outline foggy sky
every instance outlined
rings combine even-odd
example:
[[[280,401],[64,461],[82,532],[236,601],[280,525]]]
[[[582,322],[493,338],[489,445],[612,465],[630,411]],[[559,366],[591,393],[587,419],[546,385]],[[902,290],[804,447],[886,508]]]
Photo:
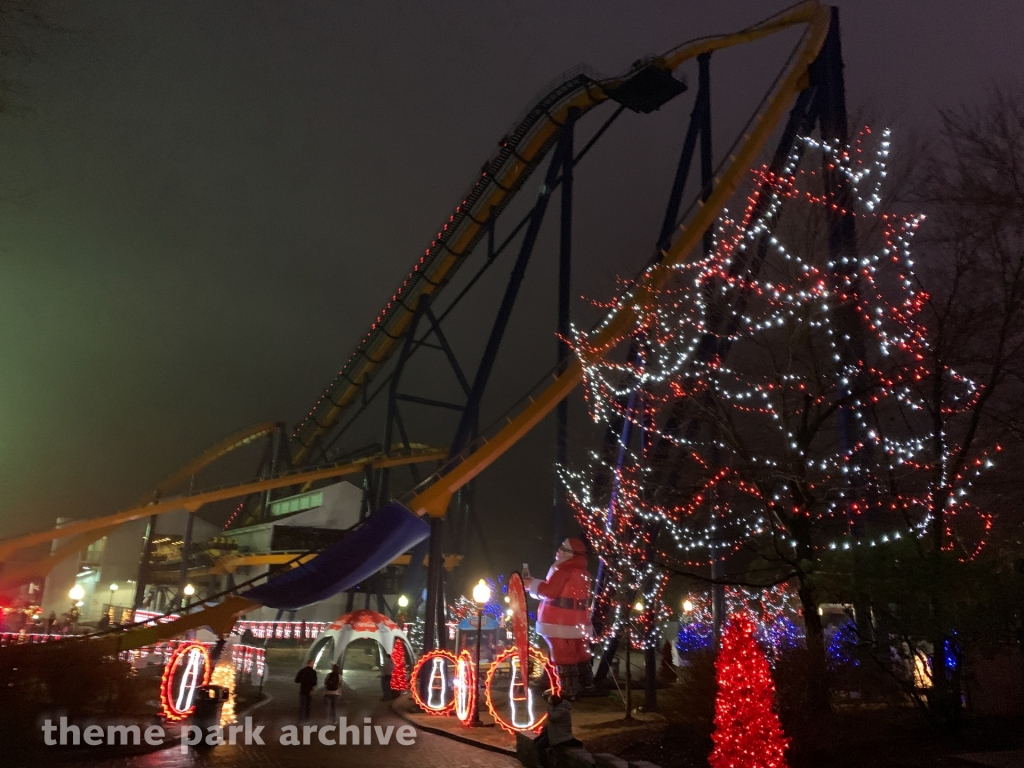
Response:
[[[86,517],[123,508],[208,445],[240,427],[270,418],[294,424],[323,389],[457,202],[516,115],[560,73],[582,61],[608,74],[620,73],[636,59],[701,35],[738,30],[786,6],[787,2],[430,2],[426,3],[236,2],[164,2],[66,2],[41,5],[52,28],[30,33],[31,60],[12,66],[17,109],[0,116],[0,521],[5,536],[49,525],[59,515]],[[1013,85],[1024,61],[1019,41],[1024,10],[1019,2],[927,2],[856,0],[840,3],[850,111],[877,116],[896,128],[895,140],[934,129],[936,108],[979,101],[992,84]],[[607,299],[616,274],[630,275],[651,252],[696,86],[654,116],[626,115],[578,170],[574,294]],[[477,496],[490,547],[508,569],[528,556],[546,564],[551,487],[552,430],[547,424],[487,473]],[[555,361],[555,225],[549,221],[522,293],[486,413],[499,413]],[[716,147],[725,149],[797,39],[792,36],[715,56],[712,71]],[[472,371],[510,266],[508,258],[457,319],[450,336]],[[380,437],[379,421],[353,437],[353,447]],[[434,368],[423,362],[417,374],[429,387]],[[430,439],[451,428],[423,422]],[[523,205],[541,182],[535,176],[523,191]],[[604,112],[585,120],[584,133],[603,120]]]

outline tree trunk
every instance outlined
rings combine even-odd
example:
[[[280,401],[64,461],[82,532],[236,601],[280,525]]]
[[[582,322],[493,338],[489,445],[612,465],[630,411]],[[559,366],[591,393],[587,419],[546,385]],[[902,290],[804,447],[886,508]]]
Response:
[[[809,701],[814,711],[825,712],[830,710],[826,654],[823,631],[816,592],[810,577],[801,573],[798,577],[798,595],[802,606],[809,665],[808,669]]]
[[[808,655],[808,700],[813,711],[823,713],[831,711],[829,695],[828,672],[823,630],[819,608],[817,592],[813,582],[811,566],[815,559],[808,516],[797,514],[789,520],[789,528],[795,540],[799,564],[797,568],[798,594],[801,604],[805,628],[805,639]]]
[[[932,686],[928,694],[928,710],[936,722],[945,726],[956,726],[959,722],[961,703],[953,678],[953,670],[948,669],[946,661],[945,644],[948,638],[941,587],[943,581],[941,572],[943,567],[941,550],[937,547],[930,555],[932,563],[932,593],[930,597],[930,605],[933,630],[932,634],[931,677]]]
[[[657,675],[659,663],[656,646],[652,644],[645,648],[644,659],[645,657],[645,711],[649,712],[653,712],[657,711]]]

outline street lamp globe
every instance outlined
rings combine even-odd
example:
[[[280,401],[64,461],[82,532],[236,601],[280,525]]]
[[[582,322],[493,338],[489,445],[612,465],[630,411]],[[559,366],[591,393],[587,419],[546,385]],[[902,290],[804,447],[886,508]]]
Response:
[[[482,606],[490,600],[491,594],[490,589],[482,578],[473,589],[473,599],[477,604]]]
[[[109,588],[111,592],[115,592],[119,589],[118,585],[116,583],[112,583]]]
[[[400,595],[397,602],[398,606],[403,609],[408,607],[409,603],[408,597],[404,595]]]
[[[694,605],[690,599],[684,599],[682,606],[684,613],[689,613],[693,611]]]
[[[183,590],[184,596],[190,597],[195,594],[195,587],[191,584],[186,584]]]
[[[82,600],[85,595],[85,591],[81,584],[75,584],[69,592],[69,597],[72,602],[77,602]]]
[[[645,609],[643,601],[639,600],[633,606],[634,610],[638,613],[642,613]]]

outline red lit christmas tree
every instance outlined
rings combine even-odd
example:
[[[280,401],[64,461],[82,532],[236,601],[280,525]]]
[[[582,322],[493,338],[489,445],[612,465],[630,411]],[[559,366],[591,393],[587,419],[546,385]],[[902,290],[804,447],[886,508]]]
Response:
[[[395,691],[403,691],[408,690],[409,686],[408,672],[406,664],[406,650],[403,642],[396,638],[394,642],[391,656],[394,666],[391,678],[391,689]]]
[[[718,688],[715,705],[714,749],[709,758],[710,768],[783,768],[787,765],[784,754],[789,741],[784,735],[774,707],[775,687],[767,660],[754,638],[754,625],[748,616],[734,615],[730,619],[722,638],[722,646],[715,663]]]

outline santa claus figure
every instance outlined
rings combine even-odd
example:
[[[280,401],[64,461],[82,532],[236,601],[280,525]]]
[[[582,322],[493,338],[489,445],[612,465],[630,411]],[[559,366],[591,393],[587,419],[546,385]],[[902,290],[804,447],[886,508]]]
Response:
[[[590,616],[591,576],[587,569],[586,550],[584,543],[580,539],[568,538],[560,545],[555,555],[555,561],[543,581],[535,578],[524,579],[524,585],[531,595],[540,600],[535,630],[548,642],[552,662],[557,666],[562,685],[563,698],[575,698],[581,687],[588,688],[593,686],[592,660],[589,648],[593,633]]]

